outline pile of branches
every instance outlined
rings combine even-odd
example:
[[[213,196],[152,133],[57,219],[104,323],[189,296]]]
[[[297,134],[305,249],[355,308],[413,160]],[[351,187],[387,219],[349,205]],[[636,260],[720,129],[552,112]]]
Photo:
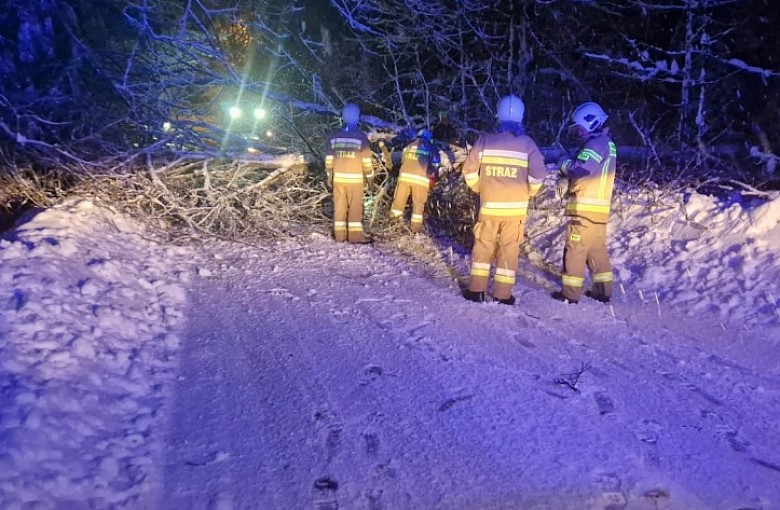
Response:
[[[278,167],[244,161],[206,158],[198,160],[179,159],[166,164],[147,163],[147,168],[122,175],[93,176],[70,190],[71,194],[90,196],[97,203],[116,208],[161,231],[171,239],[194,240],[216,237],[229,240],[251,240],[260,238],[297,236],[315,232],[327,235],[331,232],[333,209],[332,193],[322,166],[302,163]],[[364,223],[368,232],[379,240],[394,238],[403,233],[406,227],[390,219],[389,211],[396,179],[381,168],[376,177],[367,184],[364,205]]]
[[[213,236],[231,240],[294,235],[309,231],[326,231],[330,223],[331,197],[325,185],[325,176],[312,171],[304,164],[270,168],[250,162],[205,159],[196,161],[179,160],[163,165],[148,164],[146,171],[122,176],[108,176],[91,181],[79,192],[93,196],[97,202],[113,206],[163,231],[171,238],[201,238]]]

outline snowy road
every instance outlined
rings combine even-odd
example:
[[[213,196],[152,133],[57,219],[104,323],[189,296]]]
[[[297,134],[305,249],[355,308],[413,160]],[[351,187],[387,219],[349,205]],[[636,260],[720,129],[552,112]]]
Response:
[[[545,286],[519,278],[514,307],[464,302],[449,279],[407,263],[375,247],[340,245],[317,235],[264,248],[211,247],[202,258],[199,278],[192,282],[188,329],[182,336],[178,377],[171,400],[160,508],[423,509],[761,509],[780,508],[780,429],[774,412],[780,405],[780,374],[776,361],[777,339],[722,326],[703,316],[700,321],[636,298],[619,295],[613,308],[587,300],[576,306],[551,301]]]

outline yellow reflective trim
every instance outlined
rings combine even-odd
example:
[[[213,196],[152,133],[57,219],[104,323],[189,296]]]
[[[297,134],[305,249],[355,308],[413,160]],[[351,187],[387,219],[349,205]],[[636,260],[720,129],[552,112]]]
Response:
[[[399,177],[399,182],[404,182],[415,185],[420,185],[429,186],[429,178],[427,177],[411,174],[401,174]]]
[[[594,283],[600,283],[609,282],[613,281],[613,273],[611,272],[607,272],[603,273],[598,273],[594,274],[592,278]]]
[[[513,208],[509,209],[499,208],[489,208],[483,207],[479,210],[481,215],[492,216],[506,217],[515,216],[523,216],[527,215],[527,208]]]
[[[610,206],[602,206],[582,204],[569,204],[565,207],[567,212],[585,212],[610,213]]]
[[[394,217],[398,217],[402,216],[403,212],[404,211],[393,209],[391,209],[391,213]]]
[[[580,277],[573,276],[567,275],[562,275],[562,282],[564,286],[575,287],[583,287],[584,282],[584,278]]]
[[[470,272],[471,276],[482,276],[489,277],[490,273],[490,271],[481,269],[472,268]]]
[[[499,209],[522,208],[527,207],[528,203],[527,201],[508,202],[490,201],[486,201],[482,203],[482,207]]]
[[[496,274],[494,278],[495,282],[509,284],[514,284],[515,282],[515,277],[506,276],[502,275]]]
[[[470,174],[468,175],[464,175],[465,180],[467,184],[471,184],[475,183],[479,181],[479,175],[477,174]]]
[[[599,164],[604,158],[597,152],[592,149],[587,149],[583,149],[578,156],[578,159],[585,161],[592,158]]]
[[[484,164],[489,164],[502,165],[515,166],[523,168],[528,168],[528,161],[523,159],[515,158],[504,157],[490,156],[484,156],[479,163]]]
[[[419,214],[412,214],[411,218],[411,222],[422,222],[423,220],[423,215]]]

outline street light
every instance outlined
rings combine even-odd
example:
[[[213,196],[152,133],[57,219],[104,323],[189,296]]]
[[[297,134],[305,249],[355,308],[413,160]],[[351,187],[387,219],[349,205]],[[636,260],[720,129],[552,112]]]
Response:
[[[237,119],[241,117],[242,113],[241,109],[240,108],[236,106],[231,106],[233,107],[230,107],[228,112],[231,119]]]

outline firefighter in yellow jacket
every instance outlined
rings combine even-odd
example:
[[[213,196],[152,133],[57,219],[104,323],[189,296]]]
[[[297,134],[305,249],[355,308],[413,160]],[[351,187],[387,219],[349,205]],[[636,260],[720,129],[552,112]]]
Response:
[[[474,228],[474,245],[472,253],[469,285],[463,296],[470,301],[483,302],[487,291],[492,267],[494,272],[492,294],[493,299],[503,304],[513,305],[515,301],[512,291],[515,281],[521,243],[524,237],[524,225],[529,201],[539,190],[546,174],[544,159],[536,143],[524,133],[522,124],[524,105],[520,98],[512,95],[502,98],[497,107],[498,133],[483,135],[473,146],[463,166],[463,174],[467,185],[481,196],[478,222]]]
[[[334,207],[333,223],[334,237],[337,242],[348,241],[352,243],[365,243],[369,241],[363,230],[363,194],[365,179],[372,177],[373,171],[372,156],[367,135],[358,129],[360,110],[355,104],[349,103],[344,106],[342,111],[343,127],[330,135],[326,143],[325,154],[325,164],[329,182],[332,182]]]
[[[561,301],[577,303],[583,293],[586,269],[590,270],[593,289],[585,294],[601,302],[609,302],[613,288],[613,274],[606,246],[608,221],[615,178],[617,149],[604,123],[609,117],[597,103],[586,102],[576,108],[571,117],[573,123],[569,131],[581,141],[582,145],[574,160],[565,160],[561,166],[559,186],[568,198],[565,214],[571,218],[567,231],[563,259],[562,289],[553,293],[552,297]]]
[[[403,149],[401,166],[394,199],[390,211],[393,218],[401,220],[410,195],[412,200],[412,211],[410,223],[410,229],[412,233],[418,233],[422,231],[424,210],[431,185],[437,179],[440,162],[439,150],[433,142],[431,130],[423,129],[418,132],[418,137],[410,143]]]

